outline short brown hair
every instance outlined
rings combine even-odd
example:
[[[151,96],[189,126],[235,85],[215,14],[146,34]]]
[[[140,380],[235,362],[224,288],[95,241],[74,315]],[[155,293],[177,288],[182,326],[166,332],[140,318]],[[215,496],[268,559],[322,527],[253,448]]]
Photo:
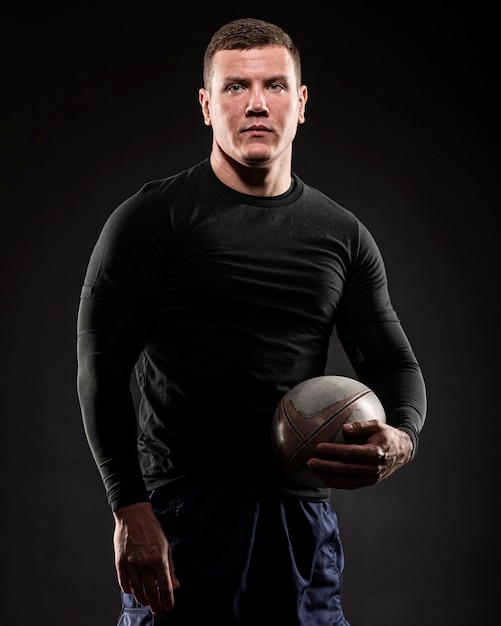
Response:
[[[276,25],[262,20],[251,18],[242,18],[230,22],[220,27],[213,35],[205,51],[203,71],[204,87],[209,89],[212,71],[212,61],[215,54],[221,50],[248,49],[276,45],[285,47],[290,53],[294,62],[298,84],[301,85],[301,61],[299,51],[292,39],[282,28]]]

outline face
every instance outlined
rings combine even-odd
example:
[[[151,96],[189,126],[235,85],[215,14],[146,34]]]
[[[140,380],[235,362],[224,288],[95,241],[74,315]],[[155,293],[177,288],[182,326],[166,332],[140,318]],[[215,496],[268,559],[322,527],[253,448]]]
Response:
[[[305,122],[304,113],[307,96],[307,87],[298,85],[293,61],[289,52],[280,45],[246,50],[221,50],[216,53],[213,60],[213,70],[210,88],[200,90],[200,101],[205,123],[213,129],[213,150],[243,165],[256,167],[267,165],[279,159],[292,159],[292,143],[297,131],[297,125]]]

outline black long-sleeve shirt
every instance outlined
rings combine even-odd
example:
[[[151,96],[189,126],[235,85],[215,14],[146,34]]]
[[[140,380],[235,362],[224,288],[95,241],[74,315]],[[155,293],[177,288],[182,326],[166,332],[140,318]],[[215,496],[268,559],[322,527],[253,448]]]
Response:
[[[331,490],[288,483],[275,466],[270,439],[270,425],[274,411],[284,392],[303,380],[325,373],[330,336],[335,329],[359,379],[376,391],[385,408],[389,423],[408,432],[416,448],[426,411],[425,387],[420,367],[390,301],[384,264],[375,241],[361,222],[351,213],[294,175],[291,190],[278,197],[256,197],[239,193],[221,184],[205,161],[177,175],[149,183],[110,214],[91,256],[81,295],[78,326],[78,392],[86,434],[113,509],[146,499],[148,491],[175,479],[244,481],[265,484],[304,499],[328,500]],[[130,391],[130,378],[134,367],[141,392],[138,421]]]

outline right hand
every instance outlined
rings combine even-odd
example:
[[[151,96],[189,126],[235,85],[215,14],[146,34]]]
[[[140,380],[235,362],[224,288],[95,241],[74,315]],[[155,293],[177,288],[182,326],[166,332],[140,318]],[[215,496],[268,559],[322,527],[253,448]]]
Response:
[[[114,512],[115,524],[114,538],[115,564],[119,584],[124,593],[132,594],[138,603],[144,606],[149,605],[152,613],[156,615],[174,609],[174,590],[180,586],[175,574],[171,547],[149,502],[141,502],[123,507]]]

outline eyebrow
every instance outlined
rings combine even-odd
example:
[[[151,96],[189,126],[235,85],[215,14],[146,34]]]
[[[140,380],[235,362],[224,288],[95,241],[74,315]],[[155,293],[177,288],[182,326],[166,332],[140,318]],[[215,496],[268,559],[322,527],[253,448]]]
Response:
[[[273,75],[264,79],[264,82],[269,83],[279,82],[289,84],[289,78],[283,74]],[[249,82],[249,78],[242,76],[233,76],[229,75],[224,77],[224,83],[242,83]]]

